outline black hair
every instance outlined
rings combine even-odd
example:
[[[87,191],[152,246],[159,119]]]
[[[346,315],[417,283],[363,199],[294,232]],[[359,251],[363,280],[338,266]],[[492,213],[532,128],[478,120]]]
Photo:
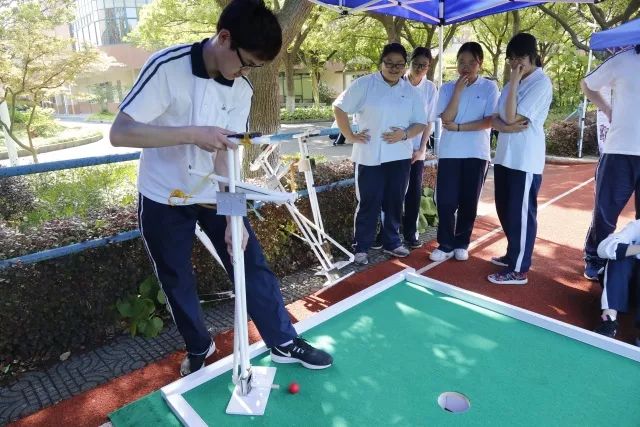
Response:
[[[519,33],[512,37],[507,46],[506,53],[507,58],[525,57],[525,56],[529,57],[531,63],[539,67],[543,66],[542,65],[540,57],[538,53],[537,42],[536,38],[532,35],[528,33]]]
[[[475,42],[465,42],[458,50],[456,58],[458,58],[461,54],[466,52],[471,54],[477,62],[483,62],[483,51],[482,47],[479,43]]]
[[[635,50],[637,54],[640,54],[640,44],[636,44],[638,45],[635,45]]]
[[[259,60],[270,61],[274,59],[280,51],[282,46],[282,29],[275,15],[265,5],[263,0],[232,0],[223,10],[217,23],[217,32],[226,29],[231,34],[231,48],[241,48],[249,52]]]
[[[410,60],[412,61],[418,57],[422,56],[426,57],[431,63],[432,59],[432,54],[430,49],[426,47],[419,46],[414,49],[411,55]]]
[[[405,48],[399,43],[391,43],[386,45],[385,45],[380,56],[379,64],[382,63],[383,59],[388,55],[392,53],[398,53],[402,55],[406,63],[407,59],[407,53]]]

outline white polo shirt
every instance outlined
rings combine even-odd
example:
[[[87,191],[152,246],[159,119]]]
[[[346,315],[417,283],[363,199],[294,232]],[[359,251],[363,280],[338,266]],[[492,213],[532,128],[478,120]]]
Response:
[[[436,121],[436,107],[438,95],[438,91],[436,85],[425,77],[415,86],[413,86],[408,77],[407,73],[404,80],[416,90],[417,90],[422,100],[424,106],[426,117],[429,124]],[[422,138],[422,134],[420,134],[411,139],[414,151],[420,148]]]
[[[610,154],[640,155],[640,119],[638,113],[638,103],[640,99],[640,54],[636,54],[635,50],[633,48],[621,52],[609,58],[585,78],[586,86],[595,91],[600,91],[605,87],[610,86],[612,90],[611,106],[612,110],[612,118],[610,127],[603,145],[603,153]]]
[[[229,80],[219,77],[214,80],[207,74],[203,57],[203,46],[206,40],[190,45],[179,45],[162,50],[152,55],[143,67],[135,84],[120,106],[120,110],[138,122],[163,126],[216,126],[238,132],[246,132],[253,88],[246,78]],[[192,204],[215,198],[217,186],[209,182],[202,186],[202,178],[188,174],[189,169],[212,172],[215,155],[190,144],[167,147],[143,149],[140,157],[138,188],[141,194],[155,202],[167,204],[171,192],[177,189],[189,193],[198,187],[199,192],[186,202]]]
[[[496,83],[479,75],[476,81],[462,90],[456,116],[454,122],[461,124],[484,119],[493,115],[499,95],[499,91]],[[490,160],[490,129],[460,132],[443,129],[438,150],[438,158],[474,158]],[[450,81],[443,85],[439,94],[436,111],[437,116],[441,115],[453,97],[456,81]]]
[[[360,130],[369,129],[370,139],[368,143],[353,143],[352,162],[368,166],[376,166],[387,162],[410,159],[413,153],[413,143],[409,140],[390,144],[383,141],[382,134],[389,131],[391,127],[407,128],[414,123],[427,124],[424,105],[417,91],[402,78],[394,87],[385,82],[380,72],[376,72],[356,79],[349,88],[339,95],[333,104],[344,112],[353,114]]]
[[[542,174],[545,162],[545,137],[543,125],[547,117],[552,98],[552,84],[548,76],[543,72],[542,68],[537,68],[534,72],[521,81],[518,88],[516,113],[527,118],[529,122],[528,128],[522,132],[512,133],[499,132],[499,134],[494,163],[513,169],[538,174]],[[510,89],[510,83],[506,83],[498,101],[496,112],[504,120],[506,100]]]

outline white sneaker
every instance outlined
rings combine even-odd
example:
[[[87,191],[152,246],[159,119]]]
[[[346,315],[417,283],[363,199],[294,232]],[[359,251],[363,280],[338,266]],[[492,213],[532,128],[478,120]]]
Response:
[[[216,349],[215,342],[212,338],[211,344],[208,350],[204,353],[198,355],[194,355],[187,353],[181,364],[180,369],[180,373],[181,377],[183,377],[197,371],[202,368],[205,364],[205,359],[212,355]]]
[[[356,253],[354,256],[354,262],[357,264],[362,265],[366,265],[369,263],[368,258],[368,254],[363,252],[359,252],[361,253]]]
[[[469,256],[468,251],[467,249],[458,248],[460,249],[455,249],[454,252],[455,259],[459,261],[464,261],[468,260]]]
[[[435,262],[439,262],[447,260],[454,256],[454,252],[455,251],[445,252],[439,249],[435,249],[430,255],[430,260]]]

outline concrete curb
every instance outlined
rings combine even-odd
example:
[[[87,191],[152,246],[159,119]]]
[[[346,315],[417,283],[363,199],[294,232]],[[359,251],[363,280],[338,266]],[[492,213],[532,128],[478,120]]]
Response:
[[[568,157],[552,156],[546,156],[546,163],[551,164],[561,164],[559,165],[565,164],[569,165],[574,164],[594,164],[598,162],[599,158],[590,156],[581,158]]]
[[[37,149],[38,154],[41,154],[58,150],[77,147],[99,141],[104,138],[103,134],[90,136],[82,139],[61,142],[42,146]],[[31,155],[31,153],[21,148],[18,152],[18,157],[26,157]],[[8,159],[8,152],[0,152],[0,160],[4,160]]]

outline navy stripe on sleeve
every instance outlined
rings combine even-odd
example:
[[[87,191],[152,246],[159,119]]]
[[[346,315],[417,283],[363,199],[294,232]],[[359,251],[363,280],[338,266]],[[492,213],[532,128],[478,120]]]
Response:
[[[147,73],[158,60],[167,56],[172,53],[180,50],[186,47],[190,47],[190,45],[185,45],[168,51],[156,57],[141,71],[140,76],[131,90],[120,105],[120,109],[122,112],[141,91],[147,83],[148,83],[158,70],[160,66],[173,60],[181,58],[190,54],[190,49],[173,57],[170,57],[158,63],[145,79],[143,79],[144,74]]]

